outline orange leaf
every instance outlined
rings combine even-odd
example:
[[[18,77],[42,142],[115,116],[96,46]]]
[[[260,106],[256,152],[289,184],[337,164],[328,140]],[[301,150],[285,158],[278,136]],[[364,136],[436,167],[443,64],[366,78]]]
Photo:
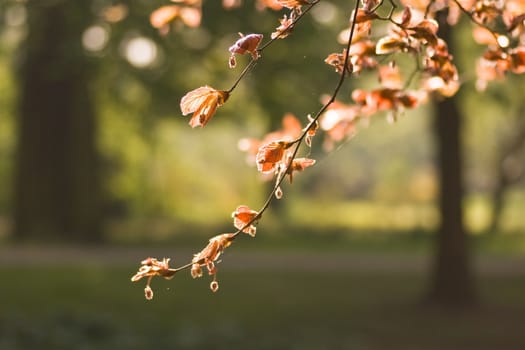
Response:
[[[243,229],[243,232],[248,234],[254,237],[256,233],[256,228],[252,221],[258,216],[258,212],[250,209],[249,207],[244,205],[239,205],[236,209],[232,214],[234,221],[234,225],[238,230]],[[249,224],[249,226],[245,226]]]
[[[424,40],[429,45],[433,47],[438,44],[437,36],[437,32],[440,25],[435,20],[431,19],[425,19],[419,23],[415,26],[408,29],[412,32],[411,36],[415,38]]]
[[[512,51],[510,55],[511,71],[516,74],[521,74],[525,73],[525,48],[523,47],[519,47]]]
[[[292,183],[293,179],[293,172],[298,171],[304,171],[306,168],[314,165],[316,161],[314,159],[306,158],[297,158],[292,161],[292,162],[291,166],[287,173],[289,176],[290,183]]]
[[[358,24],[370,21],[378,18],[378,15],[374,12],[369,12],[362,9],[359,9],[357,14],[356,17],[356,24]]]
[[[282,6],[290,9],[299,8],[303,5],[305,5],[309,4],[308,1],[304,0],[277,0],[278,3],[282,5]]]
[[[277,27],[275,32],[271,33],[271,38],[274,39],[278,37],[278,38],[283,39],[287,37],[292,31],[294,26],[293,24],[294,20],[294,19],[291,15],[289,19],[286,14],[282,17],[284,18],[279,19],[280,25]]]
[[[217,108],[226,102],[229,96],[228,91],[217,90],[209,86],[203,86],[189,92],[181,98],[180,106],[183,116],[193,112],[193,115],[189,123],[193,128],[198,126],[202,127],[206,125],[215,113]]]
[[[379,79],[383,87],[394,89],[402,89],[402,77],[397,65],[393,65],[389,64],[390,65],[379,66]]]
[[[269,8],[276,11],[281,10],[283,6],[279,3],[279,0],[257,0],[256,3],[256,8],[260,11],[264,10],[265,8]]]
[[[173,21],[176,17],[180,15],[180,7],[176,5],[166,5],[168,6],[163,6],[152,12],[150,16],[150,22],[153,27],[158,29],[163,27]]]
[[[200,26],[201,22],[202,14],[202,12],[200,8],[189,7],[185,7],[181,9],[180,13],[180,17],[184,24],[191,28],[195,28]]]
[[[259,171],[263,173],[268,173],[275,169],[277,165],[282,159],[284,155],[286,148],[291,144],[285,141],[274,141],[260,147],[257,154],[256,159],[257,166]]]

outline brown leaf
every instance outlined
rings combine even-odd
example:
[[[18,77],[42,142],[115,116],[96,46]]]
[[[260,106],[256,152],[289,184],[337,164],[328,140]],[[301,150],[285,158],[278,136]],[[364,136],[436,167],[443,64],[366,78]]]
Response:
[[[525,73],[525,47],[519,47],[515,49],[510,53],[510,64],[511,62],[510,68],[513,73],[517,74],[521,74]]]
[[[257,48],[263,37],[263,34],[248,34],[250,35],[243,36],[239,39],[231,46],[230,45],[229,51],[233,54],[241,54],[250,53],[254,59],[258,59],[259,55]]]
[[[238,230],[243,229],[242,233],[243,232],[255,237],[256,232],[256,228],[252,221],[257,217],[258,213],[257,211],[251,210],[248,206],[242,205],[237,207],[235,211],[231,214],[234,220],[234,225]]]
[[[379,17],[375,12],[369,12],[362,9],[359,9],[356,16],[356,24],[360,24],[366,22],[376,19]]]
[[[200,8],[190,7],[185,7],[181,9],[180,14],[180,19],[182,20],[185,25],[191,28],[195,28],[200,26],[202,17],[202,12]]]
[[[189,92],[181,98],[180,106],[183,116],[193,112],[193,115],[189,123],[193,128],[198,126],[202,127],[206,125],[213,116],[217,108],[224,104],[228,100],[229,94],[227,91],[217,90],[209,86],[203,86]]]
[[[263,173],[268,173],[273,171],[284,156],[285,150],[289,147],[290,143],[285,141],[274,141],[260,147],[256,156],[256,160],[257,166],[259,171]]]
[[[438,43],[437,33],[439,26],[436,20],[430,19],[425,19],[413,27],[407,29],[411,31],[411,36],[417,39],[424,40],[428,45],[432,46],[436,46]]]
[[[180,15],[180,7],[176,5],[166,5],[168,6],[163,6],[157,9],[151,13],[150,18],[150,22],[153,27],[159,29],[163,27],[171,22]]]
[[[306,158],[297,158],[293,160],[291,165],[287,173],[288,176],[289,174],[289,180],[291,184],[293,181],[293,173],[297,171],[297,172],[304,171],[306,168],[314,165],[316,161],[314,159]]]
[[[384,55],[404,51],[410,47],[408,43],[402,38],[395,36],[386,36],[379,39],[376,44],[375,51],[377,55]]]
[[[304,0],[277,0],[278,3],[284,7],[291,9],[298,8],[299,8],[303,5],[305,5],[309,4],[308,1]]]

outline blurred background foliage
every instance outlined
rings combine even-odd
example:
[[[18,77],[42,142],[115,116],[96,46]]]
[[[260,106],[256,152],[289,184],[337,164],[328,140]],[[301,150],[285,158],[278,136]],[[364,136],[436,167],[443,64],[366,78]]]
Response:
[[[331,2],[322,3],[290,38],[276,43],[218,114],[210,127],[202,130],[190,130],[178,107],[181,96],[188,91],[204,84],[227,89],[240,71],[227,68],[228,48],[236,39],[238,30],[247,33],[270,33],[276,25],[276,15],[269,11],[254,11],[251,1],[240,8],[224,11],[219,2],[209,2],[204,6],[202,27],[191,29],[178,24],[168,35],[162,36],[149,24],[148,16],[162,1],[97,1],[90,2],[90,11],[82,14],[88,24],[82,34],[83,55],[95,66],[89,88],[94,96],[98,127],[96,145],[102,159],[105,231],[111,239],[169,238],[180,233],[206,232],[229,226],[229,214],[238,203],[256,207],[262,200],[266,188],[236,144],[243,137],[261,137],[268,131],[279,127],[284,112],[292,112],[302,120],[320,107],[320,95],[331,90],[337,76],[322,61],[330,53],[341,49],[336,38],[344,22],[343,13]],[[358,135],[327,155],[321,151],[319,135],[313,149],[318,165],[301,175],[294,188],[285,188],[286,198],[279,206],[278,212],[264,218],[270,224],[275,220],[305,227],[335,227],[347,230],[398,231],[433,230],[439,219],[435,206],[437,190],[432,129],[427,107],[403,114],[395,125],[389,125],[382,116],[373,117],[369,126],[362,124]],[[497,174],[505,141],[524,117],[519,112],[523,79],[510,77],[511,83],[495,83],[482,95],[473,88],[475,55],[482,50],[473,43],[466,23],[457,40],[463,49],[458,59],[465,78],[461,99],[466,122],[463,132],[466,163],[466,223],[472,232],[487,232],[493,219],[493,194],[498,184]],[[17,87],[16,72],[27,27],[27,8],[32,2],[8,1],[1,4],[0,77],[0,208],[2,237],[8,235],[17,131],[16,106]],[[498,231],[515,232],[524,230],[525,191],[522,180],[511,186],[505,198]],[[523,171],[523,148],[507,161],[517,174]],[[373,77],[359,77],[359,84],[373,85]],[[340,98],[350,101],[347,89]],[[248,60],[241,56],[240,66]]]
[[[191,130],[179,109],[179,100],[187,91],[206,84],[222,90],[230,87],[248,58],[239,56],[236,70],[228,69],[229,46],[238,38],[237,32],[270,34],[277,25],[277,15],[269,10],[255,12],[253,0],[234,10],[223,10],[219,1],[205,1],[202,26],[191,29],[178,24],[164,37],[149,25],[149,13],[167,1],[139,0],[10,0],[0,2],[0,234],[4,244],[0,245],[0,296],[5,302],[0,311],[0,349],[141,349],[159,346],[186,349],[488,349],[523,349],[525,218],[524,146],[523,77],[512,77],[480,94],[474,88],[474,59],[482,49],[471,42],[469,24],[464,22],[455,33],[464,86],[459,95],[464,122],[461,136],[464,148],[465,218],[474,245],[477,283],[481,300],[491,300],[476,310],[417,308],[430,278],[427,269],[439,220],[436,151],[430,105],[402,114],[393,126],[381,114],[360,125],[358,134],[329,153],[322,151],[322,135],[316,136],[311,154],[318,164],[295,177],[294,186],[284,185],[284,197],[264,215],[256,241],[239,240],[220,266],[221,291],[211,297],[206,280],[190,282],[188,273],[172,281],[155,281],[155,300],[143,302],[142,287],[128,281],[139,261],[147,255],[173,257],[173,263],[185,263],[210,236],[232,230],[230,213],[241,203],[257,209],[270,189],[237,146],[240,138],[258,138],[280,126],[282,116],[289,111],[302,120],[319,109],[321,95],[332,90],[338,75],[322,61],[330,53],[342,50],[335,38],[347,23],[346,0],[322,1],[288,39],[275,43],[205,129]],[[86,85],[92,98],[96,121],[95,144],[101,167],[88,170],[88,175],[100,176],[103,237],[107,246],[40,245],[53,241],[45,236],[25,246],[11,245],[17,163],[21,121],[18,104],[23,91],[20,77],[25,68],[30,12],[41,6],[71,6],[71,24],[86,23],[64,51],[49,50],[50,62],[62,62],[64,52],[81,58],[81,69],[89,73]],[[350,84],[373,86],[376,77],[365,74]],[[344,88],[340,98],[349,103],[351,87]],[[26,185],[41,175],[38,168]]]

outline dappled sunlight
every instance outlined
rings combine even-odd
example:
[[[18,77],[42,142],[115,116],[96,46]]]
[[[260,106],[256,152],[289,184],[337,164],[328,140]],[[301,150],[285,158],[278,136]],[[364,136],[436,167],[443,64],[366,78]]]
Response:
[[[138,68],[145,68],[154,66],[159,60],[161,56],[158,45],[151,39],[143,36],[137,36],[129,39],[122,44],[122,53],[125,58],[129,61],[129,63]]]
[[[109,28],[101,25],[95,25],[90,27],[85,30],[82,36],[82,43],[84,48],[89,51],[96,53],[102,51],[106,46],[109,40],[110,35]]]
[[[488,229],[492,219],[492,211],[490,199],[485,196],[477,196],[473,195],[466,198],[464,202],[465,218],[465,224],[471,232],[476,233],[480,233],[484,232]]]
[[[432,205],[388,203],[376,201],[357,200],[341,202],[326,201],[319,202],[302,199],[295,201],[289,210],[292,222],[299,222],[322,232],[323,228],[336,227],[342,230],[357,231],[381,231],[394,233],[401,231],[414,231],[419,230],[426,231],[435,229],[438,222],[438,213],[436,208]]]
[[[125,1],[91,0],[48,1],[10,0],[0,6],[0,275],[4,282],[0,294],[6,302],[0,314],[0,349],[16,349],[284,349],[505,350],[524,349],[525,271],[525,133],[523,92],[525,67],[525,1],[309,0],[135,0]],[[486,33],[472,32],[472,27],[481,27]],[[462,16],[461,26],[451,25]]]

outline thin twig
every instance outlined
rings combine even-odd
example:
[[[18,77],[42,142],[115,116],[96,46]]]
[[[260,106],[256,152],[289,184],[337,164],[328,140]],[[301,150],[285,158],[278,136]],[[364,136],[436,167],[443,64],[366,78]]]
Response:
[[[234,241],[245,229],[253,224],[261,218],[263,213],[267,210],[272,202],[275,198],[275,193],[279,188],[286,177],[286,175],[291,169],[293,161],[296,157],[300,147],[307,135],[309,131],[318,121],[320,117],[335,100],[347,76],[347,70],[343,70],[329,100],[322,106],[304,129],[300,136],[296,139],[290,142],[290,147],[295,147],[284,170],[280,170],[274,186],[271,192],[256,215],[249,222],[232,234],[230,241]],[[349,59],[349,53],[356,27],[356,19],[360,1],[356,0],[352,20],[349,38],[346,47],[346,54],[343,66],[347,66]],[[230,93],[233,91],[246,74],[254,68],[258,60],[253,58],[250,62],[244,69],[236,80],[233,85],[228,91]],[[321,0],[314,0],[285,30],[293,26],[311,9]],[[202,264],[204,260],[200,261],[192,261],[179,267],[167,269],[174,273],[192,267],[193,264]],[[272,44],[279,37],[277,36],[266,43],[257,50],[260,53]]]
[[[497,46],[501,49],[505,51],[506,47],[502,46],[499,41],[499,35],[491,28],[484,23],[481,22],[473,16],[473,14],[466,9],[458,0],[453,0],[453,1],[464,14],[466,14],[473,23],[489,31],[490,33],[495,39]]]
[[[255,66],[263,51],[281,37],[279,35],[274,38],[271,38],[269,41],[262,45],[257,49],[258,57],[256,58],[252,58],[248,65],[244,69],[238,77],[232,86],[227,92],[230,93],[234,90],[247,73],[254,69]],[[310,11],[314,6],[318,4],[321,0],[314,0],[310,5],[287,26],[282,30],[284,32],[293,27],[298,21],[302,19],[304,15]]]

